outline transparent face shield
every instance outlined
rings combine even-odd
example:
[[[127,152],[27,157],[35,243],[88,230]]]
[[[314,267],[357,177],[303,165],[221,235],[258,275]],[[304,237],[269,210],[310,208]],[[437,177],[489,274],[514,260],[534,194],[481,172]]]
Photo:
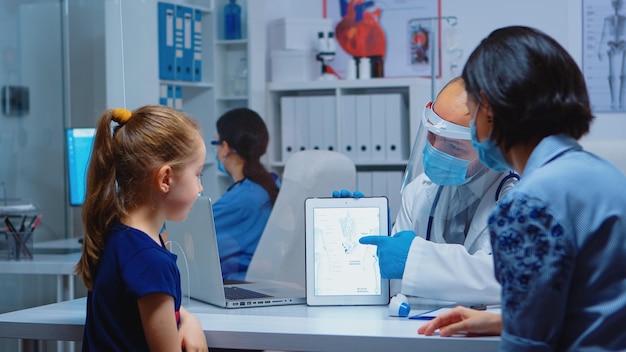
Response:
[[[446,186],[456,186],[467,183],[484,168],[478,159],[477,152],[471,147],[470,128],[447,121],[436,114],[432,108],[434,103],[428,102],[424,109],[422,118],[405,172],[402,185],[402,190],[418,176],[424,172],[435,184]]]

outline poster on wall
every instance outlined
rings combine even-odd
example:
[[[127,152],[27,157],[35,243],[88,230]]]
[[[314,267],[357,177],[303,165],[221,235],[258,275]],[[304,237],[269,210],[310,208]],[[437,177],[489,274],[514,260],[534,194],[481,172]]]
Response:
[[[623,8],[624,0],[582,0],[583,25],[582,29],[583,49],[582,69],[586,80],[593,112],[626,112],[626,15]]]
[[[415,76],[430,77],[433,71],[437,77],[441,75],[440,44],[440,34],[441,0],[324,0],[324,12],[326,17],[332,19],[337,45],[335,59],[329,64],[342,78],[346,76],[348,61],[354,58],[368,57],[374,66],[382,59],[383,77],[404,77]]]

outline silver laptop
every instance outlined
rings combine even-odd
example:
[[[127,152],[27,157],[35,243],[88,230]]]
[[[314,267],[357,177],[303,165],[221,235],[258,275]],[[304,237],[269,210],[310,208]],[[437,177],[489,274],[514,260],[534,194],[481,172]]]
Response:
[[[170,250],[178,256],[177,262],[181,275],[181,286],[184,297],[188,297],[221,307],[232,308],[296,304],[304,304],[306,301],[304,289],[294,284],[283,282],[249,282],[233,284],[224,284],[223,280],[211,202],[209,197],[198,197],[185,221],[179,222],[167,222],[166,227]]]

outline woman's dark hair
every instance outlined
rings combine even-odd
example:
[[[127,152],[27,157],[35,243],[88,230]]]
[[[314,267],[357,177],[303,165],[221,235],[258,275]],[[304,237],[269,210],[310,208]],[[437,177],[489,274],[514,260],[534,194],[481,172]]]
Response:
[[[264,122],[257,112],[246,108],[236,108],[225,113],[219,118],[216,124],[218,134],[221,140],[226,141],[231,148],[244,160],[244,165],[243,172],[245,177],[262,186],[267,192],[273,204],[278,194],[278,188],[273,177],[260,162],[260,157],[265,154],[269,140],[269,136],[267,128]]]
[[[593,119],[585,80],[577,64],[562,46],[551,37],[536,29],[520,26],[513,26],[495,30],[479,44],[469,57],[462,74],[468,96],[480,103],[484,97],[492,107],[494,122],[492,136],[497,144],[503,146],[506,151],[516,144],[540,140],[548,135],[565,134],[578,139],[589,131],[590,124]]]

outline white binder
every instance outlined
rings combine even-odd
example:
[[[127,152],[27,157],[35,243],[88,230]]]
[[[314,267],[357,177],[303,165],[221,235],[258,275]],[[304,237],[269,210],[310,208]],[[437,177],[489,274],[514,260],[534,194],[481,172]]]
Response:
[[[386,110],[387,94],[371,94],[370,99],[371,113],[370,117],[371,121],[371,160],[382,161],[386,160],[386,155],[385,151],[386,147],[386,118],[387,112]]]
[[[410,151],[409,141],[410,135],[408,119],[408,112],[403,98],[401,94],[385,94],[386,119],[385,142],[386,143],[385,154],[386,160],[393,161],[408,160]]]
[[[371,161],[372,157],[371,144],[371,118],[370,95],[356,95],[356,134],[357,148],[356,161]]]
[[[310,146],[309,137],[309,97],[303,96],[297,96],[299,97],[294,97],[295,101],[294,117],[295,121],[295,139],[296,151],[306,150]]]
[[[326,119],[324,115],[325,113],[323,108],[324,98],[323,96],[312,96],[304,98],[308,100],[308,127],[307,131],[309,135],[307,149],[319,150],[324,149],[325,140],[324,133]]]
[[[289,158],[289,157],[295,153],[295,126],[296,128],[295,119],[295,97],[283,96],[280,100],[280,106],[281,148],[281,161],[286,162]]]
[[[340,139],[339,151],[353,160],[356,160],[356,95],[345,95],[341,97],[340,105],[339,128],[339,141]]]
[[[321,121],[323,125],[323,137],[322,149],[333,151],[337,151],[337,128],[336,105],[336,98],[333,96],[324,96],[322,100],[322,119]]]

